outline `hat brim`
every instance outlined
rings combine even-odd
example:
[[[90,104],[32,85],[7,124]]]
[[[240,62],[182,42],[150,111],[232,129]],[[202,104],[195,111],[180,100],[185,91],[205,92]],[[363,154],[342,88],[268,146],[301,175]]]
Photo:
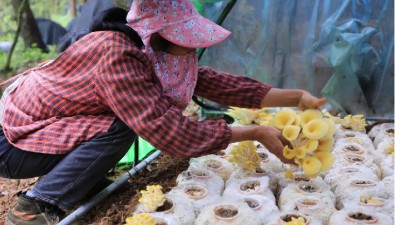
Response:
[[[159,35],[170,42],[179,46],[190,48],[204,48],[212,46],[217,44],[225,40],[231,33],[231,32],[216,24],[210,20],[203,17],[199,15],[199,16],[188,19],[175,24],[172,24],[158,31]]]

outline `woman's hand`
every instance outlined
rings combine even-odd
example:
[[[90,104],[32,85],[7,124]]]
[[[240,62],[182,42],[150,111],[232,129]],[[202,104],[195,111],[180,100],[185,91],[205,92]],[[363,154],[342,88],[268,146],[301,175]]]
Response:
[[[308,92],[307,91],[303,91],[298,103],[298,108],[302,110],[309,109],[316,109],[320,107],[321,106],[325,105],[327,101],[326,98],[317,98],[312,95]]]
[[[264,145],[270,152],[278,157],[282,162],[290,164],[294,164],[293,160],[289,160],[283,157],[283,149],[285,145],[289,144],[287,140],[283,138],[281,132],[275,128],[267,125],[260,125],[258,126],[236,127],[232,127],[231,143],[250,140],[251,141],[257,141]]]
[[[267,125],[263,125],[258,127],[257,136],[256,142],[257,141],[264,145],[267,149],[284,163],[290,164],[294,164],[294,162],[295,161],[286,159],[283,155],[283,150],[285,145],[289,145],[290,143],[284,138],[283,137],[280,131],[275,128],[272,127]]]

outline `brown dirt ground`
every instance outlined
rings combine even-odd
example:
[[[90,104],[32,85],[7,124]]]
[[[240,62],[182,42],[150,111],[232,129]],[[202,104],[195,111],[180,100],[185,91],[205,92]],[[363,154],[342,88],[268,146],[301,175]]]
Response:
[[[168,156],[162,154],[155,160],[128,181],[128,184],[124,185],[117,190],[100,203],[80,219],[76,224],[91,224],[104,225],[125,224],[125,218],[131,215],[138,203],[139,194],[139,190],[145,189],[147,185],[159,184],[162,185],[164,193],[170,191],[176,184],[175,180],[178,174],[187,169],[189,165],[189,160],[185,159],[179,159]],[[38,179],[11,180],[0,178],[0,224],[4,224],[4,218],[8,211],[15,203],[17,199],[16,194],[20,191],[26,191],[36,183]],[[132,165],[122,165],[116,167],[114,171],[108,175],[111,179],[116,179],[132,168]]]

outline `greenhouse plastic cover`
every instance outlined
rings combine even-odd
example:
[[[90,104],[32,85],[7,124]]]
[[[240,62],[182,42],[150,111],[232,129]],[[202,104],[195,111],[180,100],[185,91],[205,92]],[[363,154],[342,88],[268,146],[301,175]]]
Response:
[[[232,35],[222,43],[207,49],[200,61],[200,66],[210,66],[217,70],[244,75],[264,82],[277,88],[296,88],[305,89],[318,96],[326,96],[330,102],[326,107],[342,114],[363,114],[367,117],[384,118],[394,118],[394,0],[268,0],[263,1],[247,0],[241,0],[236,2],[233,8],[227,16],[222,26],[231,31]],[[199,12],[211,20],[215,21],[230,0],[223,1],[193,0]]]

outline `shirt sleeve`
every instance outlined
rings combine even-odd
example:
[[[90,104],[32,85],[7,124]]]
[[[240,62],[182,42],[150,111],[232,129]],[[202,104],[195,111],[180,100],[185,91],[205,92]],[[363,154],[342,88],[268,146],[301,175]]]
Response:
[[[217,102],[224,105],[248,108],[261,108],[261,101],[266,94],[271,88],[271,86],[256,80],[244,76],[236,75],[232,75],[228,73],[214,71],[210,68],[206,67],[200,67],[198,71],[198,79],[194,94],[201,97]]]
[[[168,100],[162,93],[161,87],[154,78],[148,60],[142,52],[128,42],[130,40],[116,40],[112,46],[106,46],[107,49],[111,49],[102,59],[100,63],[100,68],[96,75],[97,83],[96,91],[99,99],[138,135],[160,150],[170,155],[185,158],[195,157],[203,155],[212,154],[227,147],[230,141],[231,131],[225,121],[208,121],[204,122],[192,121],[182,115],[182,112],[177,108],[171,105]]]

